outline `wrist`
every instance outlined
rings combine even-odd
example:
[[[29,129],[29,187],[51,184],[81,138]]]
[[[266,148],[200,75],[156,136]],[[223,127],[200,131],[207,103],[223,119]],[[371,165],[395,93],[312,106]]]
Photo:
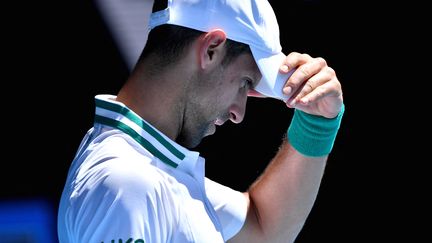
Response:
[[[296,109],[293,116],[292,120],[287,132],[288,139],[290,143],[297,151],[306,156],[317,157],[328,155],[332,150],[337,133],[339,129],[345,108],[344,104],[342,104],[341,110],[335,118],[326,118],[321,116],[313,115],[304,112]]]

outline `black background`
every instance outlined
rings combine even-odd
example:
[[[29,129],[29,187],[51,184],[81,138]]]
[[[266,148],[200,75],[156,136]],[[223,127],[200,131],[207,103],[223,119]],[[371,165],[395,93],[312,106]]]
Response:
[[[296,51],[324,57],[330,66],[334,68],[343,87],[346,112],[328,164],[316,203],[296,242],[389,242],[391,238],[411,243],[420,235],[422,227],[412,218],[419,215],[416,211],[421,204],[421,195],[429,194],[424,190],[420,195],[407,183],[419,179],[408,164],[418,164],[415,154],[407,153],[406,132],[404,118],[409,115],[412,103],[400,99],[408,93],[406,89],[392,88],[404,86],[406,60],[400,57],[416,45],[401,45],[401,35],[410,35],[411,28],[405,25],[405,17],[409,9],[397,8],[394,3],[378,6],[374,3],[362,1],[270,1],[277,15],[281,29],[281,41],[285,53]],[[4,57],[7,64],[3,66],[5,81],[3,85],[3,138],[0,201],[42,199],[49,201],[55,213],[69,165],[83,136],[92,125],[94,106],[94,95],[102,93],[115,94],[128,76],[128,70],[108,30],[92,1],[81,0],[18,6],[5,22],[7,33],[4,37]],[[219,128],[215,135],[205,138],[197,149],[206,158],[207,176],[215,180],[239,190],[245,190],[262,171],[275,153],[293,113],[278,100],[250,98],[245,119],[240,125],[227,124]]]

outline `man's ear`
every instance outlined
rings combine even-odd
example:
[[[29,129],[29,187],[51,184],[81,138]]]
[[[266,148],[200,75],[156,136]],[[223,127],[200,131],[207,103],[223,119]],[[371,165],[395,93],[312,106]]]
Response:
[[[220,29],[215,29],[204,34],[200,40],[199,55],[200,65],[201,69],[206,69],[211,68],[216,65],[219,65],[225,55],[225,50],[224,45],[226,41],[226,35],[224,31]]]

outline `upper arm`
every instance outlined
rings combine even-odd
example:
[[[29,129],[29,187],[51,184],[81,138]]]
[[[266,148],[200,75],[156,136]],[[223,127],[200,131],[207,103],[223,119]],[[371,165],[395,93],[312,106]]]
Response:
[[[242,227],[233,238],[229,239],[228,243],[243,242],[264,242],[264,240],[259,240],[259,238],[263,235],[258,233],[262,233],[259,223],[259,216],[258,212],[255,207],[253,201],[251,200],[248,192],[244,192],[243,195],[244,196],[246,201],[247,201],[247,212],[246,217],[244,223]]]

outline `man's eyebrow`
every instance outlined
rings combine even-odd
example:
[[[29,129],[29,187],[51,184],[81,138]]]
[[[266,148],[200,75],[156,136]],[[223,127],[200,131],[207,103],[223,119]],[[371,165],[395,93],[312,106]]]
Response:
[[[256,73],[258,74],[253,75],[252,79],[253,77],[252,84],[253,88],[255,88],[258,84],[262,78],[262,75],[260,73]]]

